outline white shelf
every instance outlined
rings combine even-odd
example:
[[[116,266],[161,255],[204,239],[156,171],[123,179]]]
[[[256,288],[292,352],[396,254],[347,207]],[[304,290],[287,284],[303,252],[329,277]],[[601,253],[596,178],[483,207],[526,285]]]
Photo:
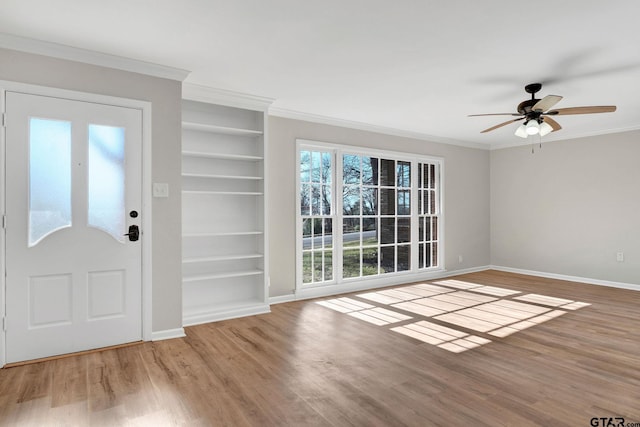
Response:
[[[232,135],[249,136],[258,136],[263,135],[263,131],[249,129],[237,128],[221,126],[217,125],[183,121],[182,124],[182,128],[188,130],[193,130],[198,131],[215,133]]]
[[[248,270],[244,271],[238,271],[221,273],[207,274],[198,275],[183,277],[183,283],[195,282],[200,281],[221,279],[246,276],[259,275],[263,274],[263,270]]]
[[[219,195],[230,196],[234,195],[249,196],[261,196],[264,194],[261,192],[254,192],[232,191],[225,191],[203,190],[182,190],[182,194],[203,195]]]
[[[197,151],[192,151],[188,150],[186,151],[182,151],[182,155],[188,157],[210,158],[213,159],[233,160],[242,161],[259,161],[263,160],[263,157],[246,155],[234,154],[220,153]]]
[[[187,258],[183,259],[182,263],[185,264],[201,263],[212,262],[250,259],[263,258],[263,254],[259,254],[249,254],[227,255],[202,257]]]
[[[248,176],[226,175],[211,174],[193,173],[182,173],[182,177],[192,178],[215,179],[243,180],[263,180],[264,178],[260,176]]]

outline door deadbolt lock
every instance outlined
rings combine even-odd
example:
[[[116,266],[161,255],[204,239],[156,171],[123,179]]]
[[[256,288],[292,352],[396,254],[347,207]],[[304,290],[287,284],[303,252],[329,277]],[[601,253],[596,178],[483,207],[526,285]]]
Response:
[[[140,233],[139,229],[137,225],[130,225],[129,228],[129,233],[128,233],[123,236],[128,236],[130,241],[138,241]]]

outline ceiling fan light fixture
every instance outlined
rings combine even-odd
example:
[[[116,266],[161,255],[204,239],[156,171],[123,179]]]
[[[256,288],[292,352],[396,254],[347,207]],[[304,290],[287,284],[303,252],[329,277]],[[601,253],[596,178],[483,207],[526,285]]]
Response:
[[[522,138],[527,138],[528,136],[524,123],[523,125],[518,126],[515,132],[515,135]]]
[[[529,135],[534,135],[539,133],[540,131],[540,126],[536,120],[530,120],[526,123],[525,127],[526,133]]]
[[[553,127],[547,123],[543,121],[544,122],[540,123],[539,130],[540,136],[544,136],[548,134],[553,131]]]
[[[515,113],[499,113],[477,114],[468,115],[469,117],[478,116],[500,116],[504,115],[520,118],[511,119],[480,131],[484,134],[509,125],[515,122],[522,123],[515,130],[515,136],[526,139],[531,135],[545,136],[552,132],[562,129],[560,125],[552,116],[587,114],[612,112],[616,111],[616,106],[612,105],[575,107],[552,109],[562,98],[562,96],[554,95],[548,95],[540,99],[536,99],[535,94],[542,89],[542,84],[538,83],[533,83],[525,86],[525,92],[531,94],[531,98],[520,103],[517,107]]]

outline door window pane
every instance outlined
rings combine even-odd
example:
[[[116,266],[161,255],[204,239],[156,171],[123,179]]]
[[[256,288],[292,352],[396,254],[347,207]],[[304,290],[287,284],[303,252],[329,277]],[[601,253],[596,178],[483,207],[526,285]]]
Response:
[[[36,118],[30,118],[29,129],[29,226],[28,247],[35,246],[42,238],[59,229],[71,226],[72,222],[71,207],[71,122]]]
[[[126,220],[125,211],[125,158],[124,154],[125,142],[124,128],[91,124],[89,128],[88,159],[88,224],[92,226],[105,231],[119,241],[124,242],[124,233]]]

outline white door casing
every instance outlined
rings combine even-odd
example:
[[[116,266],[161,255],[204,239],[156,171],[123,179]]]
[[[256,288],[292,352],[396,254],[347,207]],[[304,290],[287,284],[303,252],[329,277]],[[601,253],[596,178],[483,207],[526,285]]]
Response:
[[[142,340],[141,240],[133,242],[124,236],[132,225],[142,226],[142,113],[140,109],[13,92],[6,92],[6,174],[5,193],[7,225],[6,230],[6,363]],[[113,183],[124,187],[124,194],[118,192]],[[134,218],[129,213],[134,210],[139,214]],[[41,191],[37,187],[45,185],[46,191]]]

